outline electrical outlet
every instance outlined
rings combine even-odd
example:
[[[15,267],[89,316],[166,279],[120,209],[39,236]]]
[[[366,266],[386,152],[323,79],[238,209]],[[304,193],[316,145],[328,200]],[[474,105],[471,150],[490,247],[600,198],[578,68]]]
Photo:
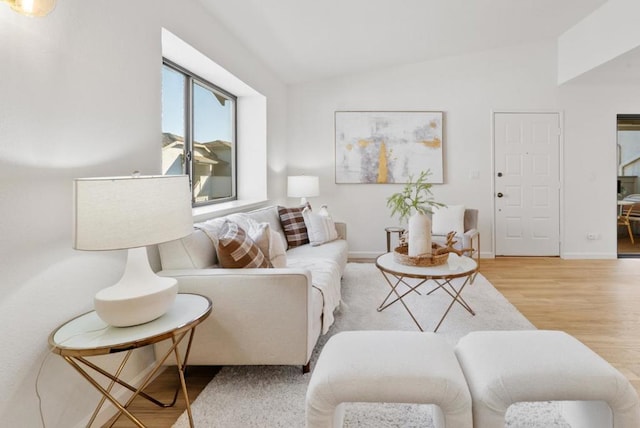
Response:
[[[587,233],[587,239],[590,240],[595,240],[599,239],[599,235],[596,233]]]

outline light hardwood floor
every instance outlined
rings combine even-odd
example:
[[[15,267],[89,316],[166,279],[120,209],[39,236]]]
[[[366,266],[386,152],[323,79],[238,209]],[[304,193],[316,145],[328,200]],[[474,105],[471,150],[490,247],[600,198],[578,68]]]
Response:
[[[539,329],[552,329],[563,330],[576,337],[606,359],[626,376],[640,394],[640,259],[596,260],[562,260],[558,258],[498,258],[481,260],[480,272]],[[185,409],[183,402],[179,399],[176,407],[169,409],[158,409],[142,400],[135,401],[131,409],[150,427],[170,427]],[[194,399],[216,372],[216,367],[193,367],[187,380],[190,390],[190,399]],[[175,376],[167,372],[159,377],[151,386],[154,391],[166,397],[171,396],[176,385]],[[114,426],[119,427],[129,427],[134,425],[121,417]]]
[[[628,235],[622,235],[618,237],[617,246],[618,254],[627,255],[631,255],[637,257],[640,253],[640,235],[634,235],[634,242],[632,244]]]

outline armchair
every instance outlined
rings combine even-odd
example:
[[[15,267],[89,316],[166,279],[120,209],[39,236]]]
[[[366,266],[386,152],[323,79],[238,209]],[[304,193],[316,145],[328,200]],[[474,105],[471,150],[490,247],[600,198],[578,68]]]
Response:
[[[470,248],[471,250],[465,254],[470,257],[475,259],[479,266],[480,252],[480,237],[478,229],[478,209],[465,208],[462,206],[450,206],[445,209],[440,209],[435,211],[432,218],[433,229],[432,236],[432,241],[442,245],[446,243],[446,234],[452,230],[456,230],[456,243],[454,247],[460,250]],[[460,225],[460,217],[462,217],[462,231]]]

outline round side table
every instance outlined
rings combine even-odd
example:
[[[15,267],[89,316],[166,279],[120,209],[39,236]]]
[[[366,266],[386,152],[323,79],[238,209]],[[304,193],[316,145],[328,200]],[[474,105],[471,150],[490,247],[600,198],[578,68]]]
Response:
[[[166,404],[142,392],[169,356],[173,354],[175,358],[182,391],[185,400],[191,428],[193,421],[184,375],[190,348],[196,327],[211,314],[212,304],[208,298],[194,294],[178,294],[173,306],[166,314],[148,323],[129,327],[113,327],[101,320],[94,310],[79,316],[67,322],[53,331],[49,337],[49,342],[52,347],[51,351],[61,356],[103,395],[87,426],[91,426],[105,401],[108,400],[119,410],[118,417],[123,414],[139,427],[145,425],[127,409],[134,399],[139,395],[161,407],[169,407],[176,403],[177,390],[173,402]],[[120,375],[134,349],[157,343],[164,340],[172,340],[172,345],[164,355],[157,356],[156,362],[139,387],[135,387],[120,379]],[[113,375],[84,357],[109,354],[126,352],[117,370]],[[123,405],[112,395],[111,390],[116,383],[130,390],[134,393]],[[103,387],[94,377],[99,374],[111,380],[107,388]],[[178,345],[188,336],[187,352],[181,357]]]
[[[405,229],[401,227],[386,227],[385,230],[386,234],[386,238],[387,252],[391,252],[391,236],[394,232],[398,234],[398,239],[401,239],[400,238],[405,231]]]

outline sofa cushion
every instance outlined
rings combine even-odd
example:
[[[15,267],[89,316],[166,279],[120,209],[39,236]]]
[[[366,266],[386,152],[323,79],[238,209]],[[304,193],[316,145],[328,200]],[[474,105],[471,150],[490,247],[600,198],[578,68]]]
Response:
[[[305,225],[307,229],[309,241],[312,246],[317,246],[337,239],[338,237],[334,222],[330,216],[312,212],[309,208],[305,207],[302,212]]]
[[[245,213],[244,214],[259,223],[265,222],[270,224],[271,230],[277,233],[281,236],[282,241],[286,244],[286,238],[281,224],[277,206],[273,205],[261,208]]]
[[[289,263],[289,267],[307,269],[311,275],[312,286],[320,291],[322,295],[323,304],[322,319],[322,334],[327,333],[334,320],[334,311],[339,305],[341,301],[341,271],[339,265],[330,259],[309,257],[292,260]]]
[[[310,208],[310,204],[306,204],[306,206],[289,208],[279,206],[278,211],[283,230],[288,244],[288,248],[291,248],[310,243],[309,240],[307,230],[302,213],[302,210],[306,207]]]
[[[229,221],[225,221],[220,231],[218,238],[218,242],[217,253],[221,266],[225,268],[265,268],[271,266],[270,262],[264,255],[260,249],[244,230],[236,223]]]
[[[444,207],[434,207],[432,219],[432,234],[437,235],[445,235],[454,230],[457,236],[462,236],[464,233],[464,217],[465,207],[462,205],[451,205]]]
[[[201,269],[213,266],[217,261],[215,248],[213,243],[205,233],[201,230],[195,229],[191,234],[185,237],[175,240],[158,244],[158,248],[162,269]]]
[[[339,239],[324,244],[320,246],[305,245],[289,249],[287,252],[287,266],[292,266],[300,259],[327,259],[336,262],[339,267],[341,276],[343,274],[347,263],[348,255],[348,245],[346,240]]]

